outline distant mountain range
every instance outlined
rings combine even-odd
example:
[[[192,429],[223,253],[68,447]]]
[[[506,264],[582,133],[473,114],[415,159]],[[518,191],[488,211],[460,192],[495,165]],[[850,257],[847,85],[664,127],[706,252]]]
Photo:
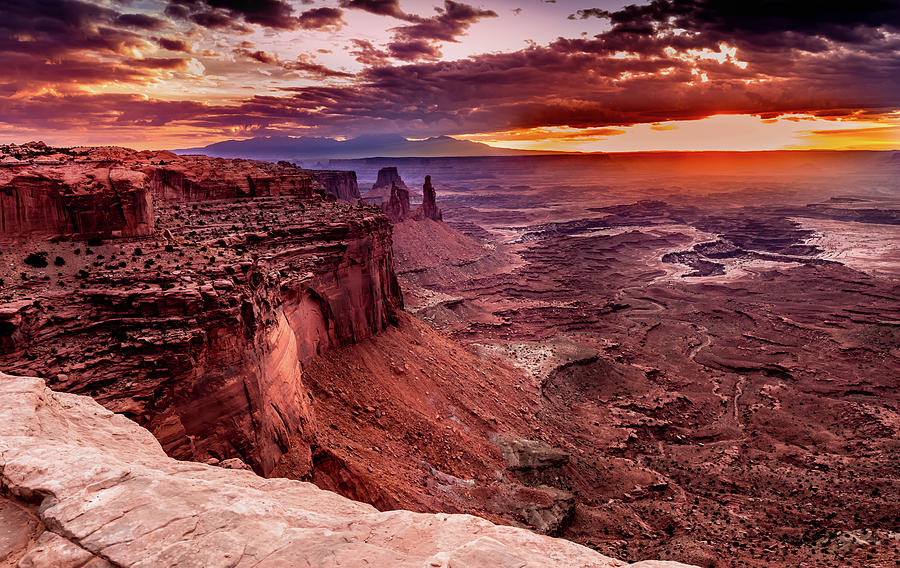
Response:
[[[216,157],[257,159],[270,161],[285,160],[290,161],[332,159],[347,159],[377,157],[428,157],[521,156],[554,153],[550,152],[505,149],[492,147],[486,144],[456,139],[448,136],[442,136],[419,140],[411,140],[399,135],[367,135],[345,140],[321,137],[266,136],[242,140],[227,140],[202,147],[173,150],[178,154],[202,154]]]

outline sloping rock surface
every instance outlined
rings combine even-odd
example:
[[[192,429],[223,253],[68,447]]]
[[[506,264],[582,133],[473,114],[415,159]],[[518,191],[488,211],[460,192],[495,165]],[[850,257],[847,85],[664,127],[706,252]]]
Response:
[[[303,482],[260,478],[251,472],[178,461],[167,457],[154,437],[137,424],[100,406],[88,397],[50,391],[41,379],[0,374],[0,486],[5,492],[4,502],[18,505],[0,509],[21,516],[28,507],[39,522],[30,522],[29,530],[40,533],[36,539],[25,534],[26,545],[6,553],[0,562],[21,566],[87,566],[169,567],[300,566],[481,567],[618,567],[624,564],[567,541],[539,536],[521,529],[498,526],[468,515],[420,514],[401,510],[382,512]],[[667,563],[658,565],[673,568],[684,565]]]

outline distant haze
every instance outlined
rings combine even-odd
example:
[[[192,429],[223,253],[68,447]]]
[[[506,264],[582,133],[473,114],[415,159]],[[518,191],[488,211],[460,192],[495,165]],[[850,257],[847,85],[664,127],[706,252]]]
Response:
[[[275,161],[280,160],[296,161],[332,159],[348,159],[372,157],[463,157],[490,156],[517,156],[543,154],[548,152],[540,152],[497,148],[481,143],[459,140],[446,136],[435,137],[422,140],[411,140],[399,135],[368,135],[345,140],[322,137],[304,137],[276,136],[258,137],[245,140],[229,140],[200,147],[173,150],[178,154],[199,154],[227,158],[245,158]]]

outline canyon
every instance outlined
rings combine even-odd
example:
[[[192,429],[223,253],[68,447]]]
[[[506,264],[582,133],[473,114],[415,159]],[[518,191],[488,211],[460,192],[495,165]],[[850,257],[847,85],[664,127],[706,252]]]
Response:
[[[506,407],[519,374],[503,362],[486,363],[406,313],[394,269],[390,223],[377,207],[359,206],[359,190],[353,172],[303,170],[292,165],[108,148],[53,149],[43,146],[14,148],[24,159],[4,166],[5,184],[14,193],[25,176],[34,181],[26,188],[39,198],[87,195],[32,231],[15,224],[4,224],[0,308],[0,365],[8,374],[0,378],[5,395],[4,416],[0,541],[8,547],[3,561],[18,566],[56,565],[97,566],[181,565],[186,554],[204,554],[204,565],[282,564],[288,556],[361,558],[387,565],[419,565],[430,557],[433,566],[497,564],[619,566],[624,564],[581,547],[490,524],[489,520],[555,533],[567,519],[574,501],[568,492],[520,481],[508,460],[544,447],[516,437],[517,429],[529,433],[518,411]],[[303,548],[284,536],[266,543],[266,552],[248,552],[270,522],[309,531],[296,515],[320,518],[315,531],[332,531],[354,519],[355,531]],[[143,222],[130,224],[95,207],[95,193],[118,202],[134,192],[146,197]],[[371,506],[339,499],[303,481],[389,510],[480,512],[468,502],[481,503],[486,518],[418,515],[405,511],[383,518]],[[113,502],[59,517],[49,511],[83,503],[87,494],[130,502],[124,518]],[[289,511],[283,516],[240,516],[232,495],[249,491],[254,508]],[[116,225],[83,227],[67,220],[84,214],[79,205]],[[479,481],[453,476],[464,445],[473,458],[469,473]],[[477,375],[494,383],[487,393],[459,387]],[[383,546],[364,536],[375,529],[385,534]],[[223,515],[231,520],[207,530],[198,528]],[[3,211],[15,217],[22,199],[13,199]],[[456,413],[461,427],[453,433],[445,419]],[[178,536],[186,524],[194,526],[187,542]],[[177,508],[169,496],[177,494],[190,503]],[[432,190],[428,215],[439,215]],[[105,407],[92,406],[77,396],[86,394]],[[256,475],[283,479],[267,486]],[[368,426],[370,438],[359,438],[360,424]],[[415,545],[394,541],[402,533]]]
[[[897,162],[887,153],[808,153],[637,155],[566,158],[338,161],[335,165],[355,168],[364,184],[386,163],[396,164],[405,178],[431,173],[436,180],[445,224],[401,223],[394,226],[394,248],[406,309],[484,357],[501,357],[526,375],[511,401],[522,406],[539,442],[570,455],[553,483],[576,496],[572,514],[557,534],[620,558],[670,558],[705,566],[892,566],[898,552],[897,383],[900,308]]]
[[[351,517],[366,518],[335,547],[335,558],[359,552],[362,533],[384,535],[364,546],[385,565],[565,565],[623,565],[609,556],[648,566],[837,565],[888,566],[898,550],[896,519],[897,357],[896,216],[889,168],[881,164],[867,177],[825,160],[834,188],[822,187],[822,173],[792,183],[791,193],[768,178],[751,177],[753,155],[736,166],[705,155],[703,166],[672,158],[664,166],[631,156],[589,164],[569,158],[335,161],[325,171],[272,163],[103,148],[18,150],[26,162],[3,166],[0,179],[32,179],[32,195],[102,194],[121,204],[137,191],[148,198],[144,217],[115,215],[115,227],[76,225],[62,200],[34,233],[6,223],[0,265],[0,370],[47,380],[7,377],[12,405],[50,425],[29,434],[0,430],[0,443],[32,448],[3,472],[53,459],[50,445],[119,469],[133,451],[145,482],[175,471],[185,486],[206,488],[189,499],[201,509],[221,511],[245,490],[288,527],[298,515],[321,519],[304,527],[335,531]],[[108,563],[105,547],[115,544],[60,525],[47,498],[77,502],[41,489],[54,479],[27,474],[8,481],[3,515],[29,519],[20,555],[37,554],[34,543],[85,551]],[[74,407],[115,440],[140,439],[139,449],[83,433],[68,441],[48,419]],[[147,496],[141,485],[81,478],[76,467],[67,496],[99,489]],[[583,545],[568,544],[489,523],[524,527]],[[175,513],[159,522],[192,525],[199,519]],[[850,230],[867,234],[866,246],[848,247]],[[252,536],[260,520],[233,517]],[[16,197],[3,210],[3,219],[17,218]],[[400,534],[431,543],[414,551]],[[402,181],[425,179],[421,196]],[[859,193],[848,197],[843,189],[852,177]],[[130,183],[107,183],[111,170]]]

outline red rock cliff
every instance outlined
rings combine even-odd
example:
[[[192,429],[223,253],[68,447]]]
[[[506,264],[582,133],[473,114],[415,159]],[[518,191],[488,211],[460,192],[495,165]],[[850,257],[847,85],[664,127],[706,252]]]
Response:
[[[171,201],[187,201],[285,195],[296,195],[306,197],[324,194],[324,189],[311,173],[299,169],[285,162],[274,164],[249,160],[210,158],[203,156],[173,156],[167,160],[161,158],[155,165],[152,161],[143,168],[148,173],[150,189],[155,199]]]
[[[49,376],[55,389],[88,394],[112,410],[124,413],[149,428],[173,457],[200,460],[239,457],[265,474],[292,445],[305,446],[293,454],[307,455],[315,437],[315,424],[301,370],[312,357],[330,348],[370,337],[394,321],[403,301],[393,268],[390,223],[377,209],[325,202],[316,192],[307,192],[293,183],[304,176],[284,177],[286,195],[270,184],[261,197],[194,202],[180,200],[176,193],[158,193],[156,237],[112,239],[89,248],[75,241],[42,242],[44,258],[58,258],[57,266],[37,267],[22,262],[35,245],[9,250],[11,266],[3,266],[4,295],[0,300],[0,368],[13,372]],[[260,178],[246,177],[246,161],[233,160],[218,174],[222,188],[201,174],[208,163],[192,164],[185,158],[179,183],[166,183],[167,188],[181,188],[185,195],[223,196],[234,190],[232,180],[255,179],[242,188],[261,187]],[[157,164],[129,164],[161,172]],[[159,161],[158,153],[145,161]]]
[[[390,198],[388,201],[382,202],[381,207],[392,223],[398,223],[409,217],[410,213],[409,192],[405,187],[399,187],[396,183],[391,186]]]
[[[326,194],[336,200],[354,204],[361,198],[355,171],[319,170],[305,170],[311,173],[320,184],[325,188]]]
[[[82,237],[103,236],[138,236],[151,234],[153,226],[153,216],[150,195],[144,174],[119,167],[68,165],[28,165],[0,168],[0,236],[75,234]]]
[[[390,198],[393,186],[396,186],[402,190],[410,191],[399,174],[397,167],[385,167],[378,170],[377,178],[371,189],[366,193],[365,198],[370,199],[374,199],[381,198],[383,202]]]

